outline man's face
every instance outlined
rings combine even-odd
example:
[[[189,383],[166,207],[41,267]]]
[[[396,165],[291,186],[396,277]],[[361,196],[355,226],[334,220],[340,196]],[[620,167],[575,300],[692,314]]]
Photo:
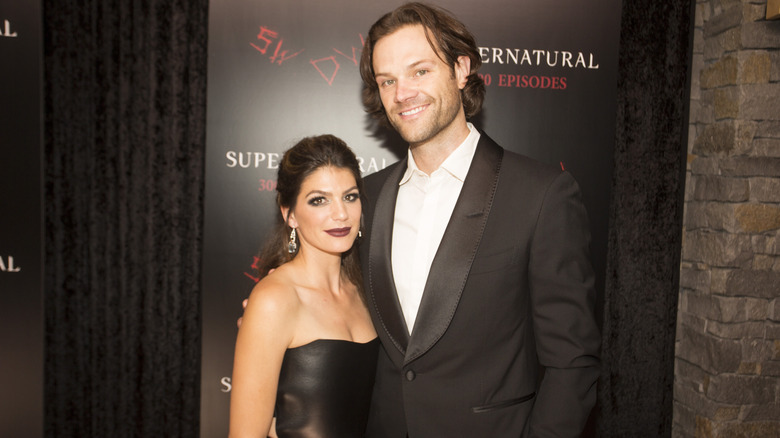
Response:
[[[420,24],[403,27],[377,41],[373,53],[373,67],[382,102],[389,120],[402,137],[413,146],[446,137],[450,133],[465,128],[465,119],[459,91],[465,86],[470,67],[469,57],[461,56],[454,67],[446,65],[438,56],[427,40],[424,29]]]

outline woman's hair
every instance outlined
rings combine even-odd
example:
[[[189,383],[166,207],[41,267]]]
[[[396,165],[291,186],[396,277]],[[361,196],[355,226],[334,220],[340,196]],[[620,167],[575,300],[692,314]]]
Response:
[[[285,152],[279,165],[276,189],[277,193],[276,200],[277,206],[289,208],[288,215],[295,210],[297,198],[304,180],[316,170],[325,167],[331,167],[349,170],[354,177],[360,194],[364,191],[358,160],[352,150],[340,139],[332,135],[321,135],[304,138]],[[261,278],[266,276],[269,270],[274,269],[291,260],[295,255],[288,252],[289,237],[292,229],[287,225],[287,218],[283,218],[281,213],[277,207],[277,221],[271,235],[259,255],[259,270]],[[357,251],[358,238],[351,248],[342,255],[342,270],[348,279],[362,291],[362,279],[359,266],[359,255]]]
[[[362,92],[363,103],[367,112],[387,126],[389,122],[382,104],[373,66],[373,51],[377,42],[382,38],[391,34],[403,27],[414,25],[422,25],[425,30],[426,36],[433,50],[454,73],[454,66],[460,56],[466,56],[470,59],[471,69],[465,86],[461,93],[465,116],[469,118],[477,114],[481,109],[484,98],[485,88],[483,80],[478,76],[477,72],[481,65],[481,58],[474,38],[465,25],[444,9],[419,3],[407,3],[381,17],[370,29],[362,51],[360,63],[360,72],[364,84]]]

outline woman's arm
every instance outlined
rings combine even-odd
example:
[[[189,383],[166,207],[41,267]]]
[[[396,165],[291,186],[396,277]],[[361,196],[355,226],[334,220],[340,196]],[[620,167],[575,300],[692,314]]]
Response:
[[[267,436],[272,424],[279,374],[284,354],[293,337],[298,304],[296,293],[291,287],[282,285],[270,278],[266,278],[257,285],[250,296],[237,337],[233,367],[230,412],[230,438],[250,437],[254,438]]]

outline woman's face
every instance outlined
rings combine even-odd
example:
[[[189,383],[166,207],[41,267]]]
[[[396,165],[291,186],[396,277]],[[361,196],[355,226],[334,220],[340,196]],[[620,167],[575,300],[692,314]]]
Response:
[[[350,169],[326,166],[313,171],[302,183],[294,211],[289,214],[288,224],[292,227],[296,228],[302,251],[318,250],[332,254],[340,254],[350,249],[358,233],[362,211],[359,191],[354,177]],[[282,208],[283,218],[287,213],[287,208]]]

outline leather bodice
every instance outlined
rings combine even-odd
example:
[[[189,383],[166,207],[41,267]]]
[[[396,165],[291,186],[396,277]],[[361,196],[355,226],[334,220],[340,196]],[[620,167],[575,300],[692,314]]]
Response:
[[[379,343],[376,338],[364,344],[341,340],[329,340],[321,339],[286,351],[281,368],[276,403],[276,429],[278,438],[364,438],[374,380]]]

